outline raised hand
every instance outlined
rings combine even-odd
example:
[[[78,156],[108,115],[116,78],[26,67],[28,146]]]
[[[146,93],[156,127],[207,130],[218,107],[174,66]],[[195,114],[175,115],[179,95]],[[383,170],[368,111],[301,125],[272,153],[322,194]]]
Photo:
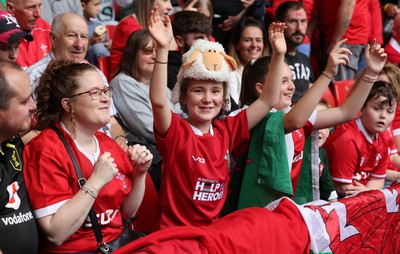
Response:
[[[194,6],[198,1],[199,0],[194,0],[190,2],[184,9],[186,11],[198,11],[197,8],[194,7]]]
[[[269,39],[271,47],[272,47],[273,53],[281,54],[285,54],[287,49],[285,40],[284,35],[284,30],[288,27],[283,23],[277,23],[273,22],[269,27],[268,32],[269,30]]]
[[[387,58],[387,54],[385,52],[383,47],[378,43],[377,43],[375,39],[366,47],[365,51],[366,63],[366,73],[370,75],[377,76],[378,76],[380,72],[384,66],[385,63]]]
[[[344,39],[335,44],[335,45],[332,49],[329,56],[327,66],[325,70],[326,73],[331,77],[337,76],[336,75],[338,70],[338,66],[341,64],[342,65],[346,65],[350,62],[349,58],[347,54],[351,55],[352,53],[349,49],[340,47],[348,40]]]
[[[137,144],[133,146],[129,146],[127,153],[132,165],[134,168],[133,174],[141,174],[147,172],[148,169],[151,165],[151,161],[152,163],[153,156],[148,149],[144,146],[142,146]]]
[[[168,47],[173,38],[173,34],[172,29],[171,22],[168,16],[165,16],[165,26],[160,16],[159,11],[157,6],[155,6],[151,11],[148,23],[148,27],[147,27],[151,35],[156,42],[158,47],[164,48]]]

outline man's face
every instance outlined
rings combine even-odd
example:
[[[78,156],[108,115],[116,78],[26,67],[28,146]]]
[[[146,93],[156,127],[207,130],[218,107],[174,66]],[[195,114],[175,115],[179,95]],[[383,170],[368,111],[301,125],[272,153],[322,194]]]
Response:
[[[22,30],[29,31],[36,27],[37,20],[41,15],[41,8],[42,0],[12,0],[7,3],[7,11],[11,13],[17,20]]]
[[[87,51],[88,43],[88,30],[86,22],[81,18],[76,15],[66,15],[61,22],[61,31],[57,34],[51,34],[52,46],[52,50],[54,54],[57,59],[72,60],[78,63],[82,62],[84,59]]]
[[[28,77],[24,71],[7,68],[5,71],[6,75],[5,79],[6,79],[11,89],[14,91],[15,95],[14,97],[10,99],[10,103],[6,109],[0,109],[0,139],[5,140],[14,136],[21,132],[29,130],[31,121],[30,116],[35,110],[36,106],[31,96],[32,92],[31,85]]]
[[[307,18],[305,10],[302,8],[298,10],[293,9],[289,9],[287,13],[284,21],[287,26],[287,28],[284,32],[286,41],[289,47],[290,46],[295,47],[301,44],[304,40],[305,35],[307,28]]]
[[[179,48],[182,54],[183,54],[190,50],[191,46],[193,45],[195,41],[201,39],[205,40],[209,40],[209,39],[205,34],[201,33],[191,33],[181,36],[176,36],[176,40]]]

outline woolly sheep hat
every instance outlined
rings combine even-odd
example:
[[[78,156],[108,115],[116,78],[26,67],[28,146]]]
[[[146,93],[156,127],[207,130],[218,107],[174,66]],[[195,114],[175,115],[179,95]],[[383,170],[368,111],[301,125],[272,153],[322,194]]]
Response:
[[[180,92],[183,79],[188,78],[198,80],[213,80],[219,82],[226,82],[225,91],[225,99],[222,107],[224,111],[229,111],[231,106],[230,103],[230,94],[229,90],[230,72],[236,70],[237,66],[234,59],[226,54],[222,45],[216,42],[212,42],[204,40],[197,40],[192,46],[189,51],[184,54],[182,60],[183,63],[179,71],[177,78],[177,82],[174,87],[171,99],[174,104],[179,102]]]

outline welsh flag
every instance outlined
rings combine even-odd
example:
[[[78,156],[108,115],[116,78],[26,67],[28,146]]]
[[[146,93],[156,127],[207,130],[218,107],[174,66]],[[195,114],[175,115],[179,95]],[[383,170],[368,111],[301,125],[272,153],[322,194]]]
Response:
[[[400,181],[391,185],[388,189],[364,192],[352,197],[342,199],[338,202],[330,204],[317,202],[304,205],[296,205],[300,212],[308,228],[311,244],[310,253],[396,253],[400,253],[400,225],[399,200]],[[280,205],[281,200],[268,204],[267,208],[273,210]]]
[[[282,198],[271,203],[266,208],[253,207],[242,209],[234,212],[207,226],[200,227],[184,226],[160,230],[127,245],[118,250],[114,254],[127,253],[181,253],[200,254],[204,253],[220,254],[231,253],[274,254],[291,253],[314,254],[318,253],[347,254],[371,253],[390,254],[400,253],[400,220],[399,201],[400,181],[391,185],[388,189],[364,192],[352,197],[342,199],[338,202],[330,203],[315,202],[302,205],[298,205],[288,198]]]

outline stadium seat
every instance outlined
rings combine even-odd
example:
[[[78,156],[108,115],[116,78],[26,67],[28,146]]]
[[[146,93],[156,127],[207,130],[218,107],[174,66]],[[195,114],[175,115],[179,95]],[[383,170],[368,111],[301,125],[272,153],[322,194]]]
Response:
[[[158,195],[152,179],[148,172],[146,175],[146,181],[145,186],[146,184],[143,200],[137,212],[137,219],[133,223],[135,229],[146,234],[151,232],[154,230],[156,221],[155,217],[156,215],[156,207]]]
[[[340,106],[346,99],[348,95],[351,91],[354,84],[354,80],[341,80],[343,81],[338,81],[334,82],[333,86],[334,88],[334,94],[336,101],[336,106]]]
[[[112,40],[116,29],[117,25],[106,25],[107,33],[109,41],[110,40]]]
[[[323,94],[321,99],[325,101],[329,104],[329,106],[333,108],[334,107],[336,107],[336,101],[334,96],[331,91],[329,87],[325,90],[324,94]]]
[[[98,68],[103,72],[106,77],[108,82],[112,81],[111,80],[110,75],[110,57],[100,57],[98,60]]]

